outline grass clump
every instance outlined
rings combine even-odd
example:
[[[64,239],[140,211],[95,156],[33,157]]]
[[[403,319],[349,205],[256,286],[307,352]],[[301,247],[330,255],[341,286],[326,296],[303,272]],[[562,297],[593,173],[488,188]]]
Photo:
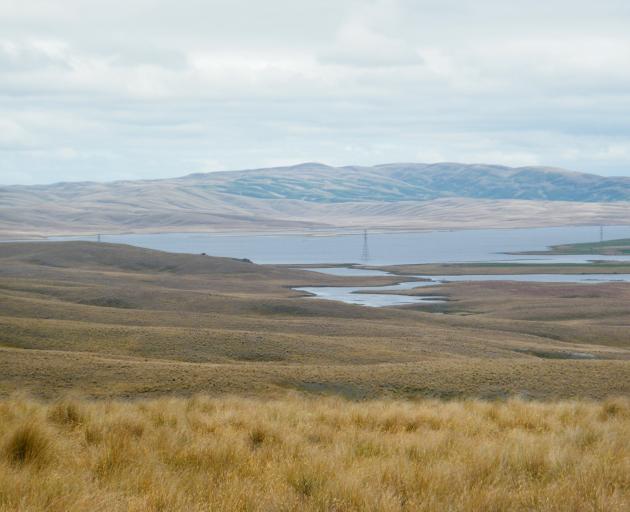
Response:
[[[45,431],[32,422],[28,422],[18,426],[8,435],[4,445],[4,455],[7,461],[12,465],[21,466],[27,464],[33,464],[42,465],[49,460],[51,449],[51,439]]]
[[[263,429],[259,427],[255,427],[255,428],[251,430],[248,437],[252,448],[257,448],[262,445],[267,437],[267,432]]]
[[[48,419],[53,422],[61,426],[75,427],[85,422],[85,414],[80,405],[75,401],[61,401],[53,404],[48,413]]]

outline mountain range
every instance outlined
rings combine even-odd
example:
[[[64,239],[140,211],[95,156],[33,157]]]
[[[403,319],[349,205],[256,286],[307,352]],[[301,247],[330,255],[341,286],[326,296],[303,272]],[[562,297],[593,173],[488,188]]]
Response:
[[[406,163],[377,165],[372,167],[356,166],[333,167],[318,163],[305,163],[293,166],[251,170],[192,174],[178,178],[155,180],[59,183],[48,185],[0,187],[0,233],[4,238],[53,234],[71,234],[173,231],[269,231],[354,228],[402,229],[542,226],[547,225],[623,224],[630,222],[630,177],[606,177],[546,167],[509,167],[493,165],[447,163],[433,164]]]

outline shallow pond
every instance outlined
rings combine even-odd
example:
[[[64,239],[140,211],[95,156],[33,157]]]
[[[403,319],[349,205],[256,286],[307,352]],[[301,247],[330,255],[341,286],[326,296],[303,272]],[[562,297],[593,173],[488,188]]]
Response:
[[[432,304],[446,302],[444,298],[437,296],[422,297],[401,295],[369,293],[371,291],[385,291],[408,290],[421,287],[429,287],[451,282],[492,281],[504,281],[593,284],[611,282],[630,282],[630,274],[534,274],[524,275],[469,275],[447,276],[409,276],[424,279],[424,281],[408,281],[393,285],[379,286],[343,287],[308,287],[294,288],[298,290],[310,293],[316,298],[341,301],[347,303],[375,307],[379,307],[412,304]],[[332,269],[319,269],[328,273]]]

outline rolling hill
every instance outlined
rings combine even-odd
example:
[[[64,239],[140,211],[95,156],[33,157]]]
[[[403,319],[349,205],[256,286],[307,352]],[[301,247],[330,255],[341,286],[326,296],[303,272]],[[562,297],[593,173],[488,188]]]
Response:
[[[359,167],[353,166],[336,168],[316,163],[306,163],[290,167],[225,173],[189,175],[184,179],[200,187],[209,181],[215,190],[225,193],[263,199],[290,199],[321,203],[377,201],[389,202],[408,201],[424,201],[450,197],[485,199],[514,199],[548,201],[605,202],[630,201],[630,177],[611,178],[544,167],[526,167],[514,168],[492,165],[471,165],[451,163],[429,164],[388,164],[371,167]]]
[[[60,183],[49,185],[0,187],[0,236],[9,237],[54,234],[73,234],[157,231],[266,231],[351,228],[405,229],[544,226],[549,225],[625,224],[630,216],[630,177],[605,177],[542,167],[513,168],[489,165],[441,164],[389,164],[370,167],[332,167],[316,163],[304,163],[296,166],[255,170],[193,174],[173,179],[136,181]]]

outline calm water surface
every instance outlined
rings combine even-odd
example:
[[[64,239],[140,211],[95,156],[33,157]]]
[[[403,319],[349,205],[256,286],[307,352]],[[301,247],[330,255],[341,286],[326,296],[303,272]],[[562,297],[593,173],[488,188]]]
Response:
[[[383,276],[391,276],[391,273],[379,270],[368,269],[347,267],[335,267],[315,268],[311,267],[309,268],[302,268],[302,270],[317,272],[338,276],[362,276],[366,277]]]
[[[605,260],[609,259],[630,261],[630,256],[615,257],[597,256],[529,256],[509,255],[503,253],[534,250],[545,250],[549,245],[594,241],[599,240],[599,227],[561,227],[563,228],[501,229],[391,233],[368,233],[366,249],[362,232],[340,234],[331,236],[291,235],[251,235],[183,234],[104,235],[100,238],[106,242],[120,243],[173,252],[196,253],[249,259],[260,264],[368,263],[372,265],[392,265],[396,264],[517,261],[538,263],[553,262],[584,262],[592,259]],[[630,238],[630,226],[605,227],[606,239]],[[57,237],[50,240],[64,240],[73,239],[94,240],[96,237]]]
[[[557,256],[529,256],[506,254],[512,252],[546,250],[550,245],[598,241],[600,236],[599,226],[523,229],[488,229],[480,230],[368,233],[366,240],[362,231],[332,235],[313,233],[309,235],[260,235],[182,234],[104,235],[100,238],[105,242],[121,243],[172,252],[193,253],[206,253],[210,255],[250,259],[259,264],[355,264],[388,265],[421,263],[494,262],[553,263],[579,263],[594,260],[630,261],[630,256],[573,255]],[[428,287],[444,282],[475,281],[506,281],[588,283],[612,281],[630,281],[630,275],[544,275],[461,276],[433,276],[422,282],[404,282],[397,285],[378,287],[308,287],[299,289],[321,298],[368,306],[380,307],[416,303],[434,303],[444,301],[439,297],[415,297],[369,293],[376,290],[406,290],[418,287]],[[339,267],[307,269],[335,275],[372,276],[388,275],[384,272],[364,269]],[[605,239],[630,238],[630,226],[605,227]],[[75,239],[92,240],[96,237],[57,237],[50,240],[64,240]]]
[[[581,274],[577,275],[559,274],[535,274],[523,275],[516,274],[512,275],[469,275],[447,276],[413,276],[426,280],[404,282],[393,285],[365,287],[308,287],[296,288],[296,290],[307,292],[311,294],[316,298],[341,301],[352,304],[357,304],[366,306],[379,307],[419,303],[435,303],[446,302],[440,296],[416,297],[401,295],[386,295],[375,293],[370,294],[369,291],[397,291],[408,290],[421,287],[428,287],[451,282],[494,281],[541,282],[592,284],[611,282],[630,282],[630,274]],[[332,269],[319,269],[319,271],[326,273]]]

